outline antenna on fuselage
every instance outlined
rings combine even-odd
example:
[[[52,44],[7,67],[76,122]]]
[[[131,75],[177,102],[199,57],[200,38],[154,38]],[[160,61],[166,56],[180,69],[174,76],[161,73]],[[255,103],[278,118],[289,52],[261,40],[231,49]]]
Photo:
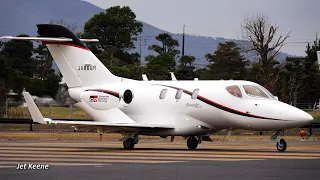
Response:
[[[177,81],[177,80],[173,72],[170,72],[172,81]]]
[[[146,74],[142,74],[142,77],[143,81],[148,81],[147,75]]]

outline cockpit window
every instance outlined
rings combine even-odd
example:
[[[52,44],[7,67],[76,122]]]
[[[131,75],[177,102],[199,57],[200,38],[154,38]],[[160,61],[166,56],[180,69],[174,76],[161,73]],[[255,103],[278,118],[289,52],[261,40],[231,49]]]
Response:
[[[234,85],[226,87],[226,90],[231,94],[234,96],[241,98],[242,96],[242,94],[240,89],[237,85]]]
[[[251,97],[265,98],[269,98],[270,97],[266,95],[258,86],[252,85],[243,85],[243,87],[247,95]]]

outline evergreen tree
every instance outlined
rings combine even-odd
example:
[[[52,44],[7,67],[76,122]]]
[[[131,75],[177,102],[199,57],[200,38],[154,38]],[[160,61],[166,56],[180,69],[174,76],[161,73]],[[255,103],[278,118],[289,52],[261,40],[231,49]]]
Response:
[[[209,69],[212,78],[215,79],[246,79],[246,72],[247,74],[246,65],[247,67],[249,63],[240,53],[240,49],[235,42],[231,41],[223,43],[219,43],[218,47],[214,53],[215,54],[209,54],[205,55],[206,59],[210,62]]]
[[[301,91],[304,101],[305,102],[312,103],[312,104],[317,101],[319,96],[318,93],[319,92],[317,87],[320,85],[316,83],[319,76],[319,71],[317,63],[317,53],[320,49],[319,43],[318,42],[314,42],[314,43],[311,47],[308,43],[306,51],[307,55],[303,64],[303,75],[301,79],[302,83],[301,85],[302,87],[302,93]]]

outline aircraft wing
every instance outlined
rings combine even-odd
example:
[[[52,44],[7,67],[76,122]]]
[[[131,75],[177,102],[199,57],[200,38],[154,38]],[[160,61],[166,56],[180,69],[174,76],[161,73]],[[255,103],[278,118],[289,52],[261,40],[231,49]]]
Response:
[[[167,125],[148,124],[130,123],[112,123],[104,122],[86,121],[68,121],[54,120],[50,120],[46,119],[46,122],[50,124],[66,124],[84,126],[107,126],[111,127],[130,128],[142,128],[161,129],[173,129],[174,127]]]
[[[44,118],[41,113],[40,111],[34,102],[31,96],[28,92],[23,92],[23,95],[28,106],[28,109],[34,122],[37,122],[41,124],[67,124],[84,127],[91,127],[96,126],[100,127],[102,126],[107,128],[105,129],[109,129],[109,132],[113,132],[130,131],[135,130],[135,131],[152,129],[165,130],[174,129],[174,127],[169,125],[153,124],[130,123],[124,123],[122,122],[127,122],[129,121],[124,121],[117,123],[104,122],[90,121],[69,121],[57,120],[53,120],[49,118]],[[110,111],[114,116],[115,114],[118,119],[128,119],[129,117],[120,110],[118,109],[114,109]],[[131,119],[130,118],[131,122],[135,122]]]

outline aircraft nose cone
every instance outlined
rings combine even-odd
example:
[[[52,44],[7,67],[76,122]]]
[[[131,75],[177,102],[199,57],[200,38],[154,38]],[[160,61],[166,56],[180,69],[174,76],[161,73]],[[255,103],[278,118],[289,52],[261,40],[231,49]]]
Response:
[[[293,128],[294,127],[300,127],[311,124],[313,121],[313,117],[308,113],[306,113],[306,112],[294,107],[292,107],[290,111],[287,112],[287,125]]]
[[[314,119],[313,116],[312,117],[309,113],[305,113],[304,118],[303,117],[304,121],[305,121],[309,124],[311,124],[312,123]]]
[[[312,123],[313,119],[313,118],[310,114],[305,112],[301,110],[299,110],[299,111],[296,115],[296,120],[306,124],[307,125],[311,123]]]

